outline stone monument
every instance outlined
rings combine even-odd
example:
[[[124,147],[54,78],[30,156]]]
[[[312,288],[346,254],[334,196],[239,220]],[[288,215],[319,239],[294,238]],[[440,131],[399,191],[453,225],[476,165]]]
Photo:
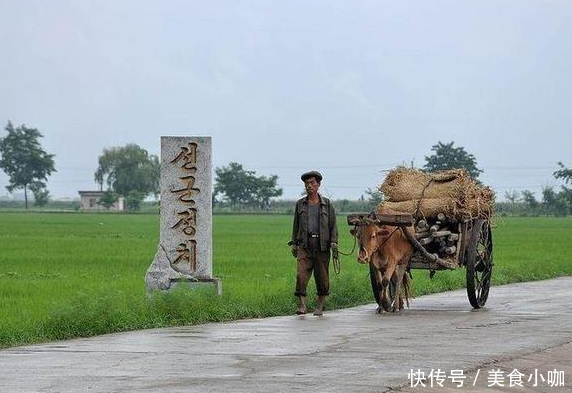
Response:
[[[161,173],[160,184],[161,194],[160,217],[160,238],[157,252],[152,263],[148,269],[145,280],[148,290],[167,290],[183,283],[191,286],[207,283],[215,285],[218,295],[223,291],[220,280],[212,276],[212,146],[210,137],[186,137],[164,136],[161,139]]]

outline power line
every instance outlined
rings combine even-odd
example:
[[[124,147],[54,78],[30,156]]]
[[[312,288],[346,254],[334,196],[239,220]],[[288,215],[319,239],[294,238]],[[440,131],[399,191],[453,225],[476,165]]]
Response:
[[[267,168],[282,169],[298,169],[303,167],[312,166],[320,168],[331,169],[360,168],[367,168],[371,167],[376,168],[381,168],[384,170],[389,170],[393,169],[397,166],[405,164],[402,162],[390,164],[385,163],[381,164],[366,164],[344,165],[326,165],[318,163],[304,165],[306,164],[294,165],[258,165],[255,167],[269,169]],[[556,166],[521,166],[517,165],[513,166],[507,165],[494,165],[481,167],[484,171],[493,170],[555,170],[559,168]]]

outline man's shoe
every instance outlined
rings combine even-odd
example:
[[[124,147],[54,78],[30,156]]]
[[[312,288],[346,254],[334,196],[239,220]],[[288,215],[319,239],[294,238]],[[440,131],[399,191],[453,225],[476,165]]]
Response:
[[[318,296],[316,309],[315,310],[313,314],[316,316],[322,316],[325,302],[325,296]]]

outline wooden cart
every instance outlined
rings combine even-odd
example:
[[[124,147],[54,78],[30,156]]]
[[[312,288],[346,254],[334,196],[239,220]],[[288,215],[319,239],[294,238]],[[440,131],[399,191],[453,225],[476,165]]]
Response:
[[[464,267],[466,271],[466,284],[468,299],[473,308],[479,308],[485,305],[488,297],[493,265],[493,245],[490,222],[484,219],[472,219],[458,223],[450,224],[456,236],[454,253],[446,258],[440,257],[437,253],[433,253],[430,245],[422,245],[417,238],[408,231],[403,231],[415,249],[408,265],[410,269],[418,269],[429,270],[431,277],[437,270],[455,270]],[[370,213],[350,214],[347,219],[348,224],[352,226],[366,225],[366,222],[371,222],[372,216],[376,223],[401,227],[408,227],[415,226],[419,223],[409,214],[387,215],[377,215]],[[376,280],[376,274],[373,274],[373,267],[370,263],[370,276],[372,288],[375,297],[379,304],[378,284]],[[394,294],[390,286],[390,294],[393,299]]]

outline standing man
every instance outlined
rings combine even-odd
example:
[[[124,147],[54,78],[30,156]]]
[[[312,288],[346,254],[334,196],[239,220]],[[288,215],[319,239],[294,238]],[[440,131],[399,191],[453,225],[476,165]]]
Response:
[[[295,294],[298,298],[297,314],[306,314],[307,310],[306,301],[306,288],[313,271],[316,284],[318,298],[314,315],[323,315],[323,309],[326,297],[329,293],[329,271],[330,249],[337,251],[338,234],[336,224],[336,217],[334,208],[329,199],[322,196],[318,193],[322,178],[321,174],[315,170],[302,174],[301,179],[304,183],[307,196],[297,201],[295,209],[292,237],[291,241],[292,253],[297,259],[297,277]]]

